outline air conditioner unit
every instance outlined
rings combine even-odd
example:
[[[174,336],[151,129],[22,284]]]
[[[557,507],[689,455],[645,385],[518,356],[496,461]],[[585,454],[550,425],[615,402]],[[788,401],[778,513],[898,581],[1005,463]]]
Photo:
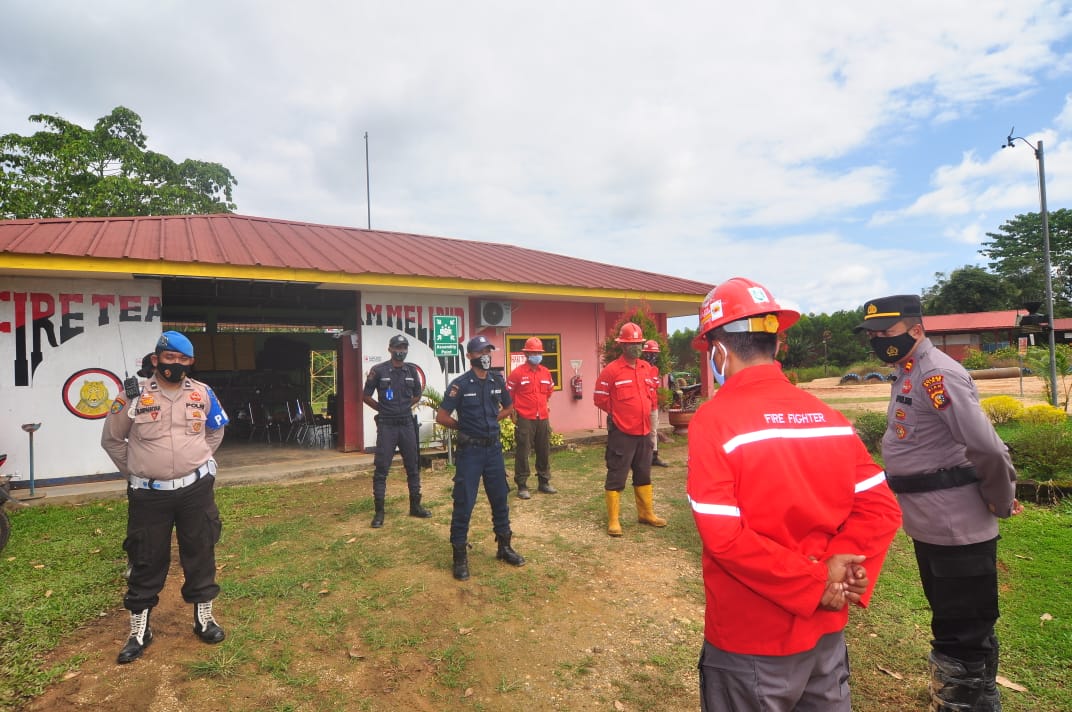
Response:
[[[511,325],[511,303],[507,302],[493,301],[482,301],[480,304],[480,314],[479,323],[481,327],[507,327]]]

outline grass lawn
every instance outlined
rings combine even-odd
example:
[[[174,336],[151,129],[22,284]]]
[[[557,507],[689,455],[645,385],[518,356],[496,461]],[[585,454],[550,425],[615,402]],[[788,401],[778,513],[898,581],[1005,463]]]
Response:
[[[202,646],[191,635],[188,607],[175,599],[180,572],[174,567],[154,626],[158,636],[143,659],[122,668],[113,662],[128,625],[121,609],[125,502],[33,507],[13,513],[12,540],[0,556],[4,606],[0,611],[0,709],[163,709],[163,688],[181,709],[220,710],[557,710],[590,709],[658,710],[697,709],[695,662],[702,640],[703,589],[699,576],[699,544],[685,497],[685,439],[676,437],[659,451],[674,467],[656,471],[656,508],[671,524],[662,531],[637,525],[628,488],[623,499],[624,538],[605,536],[601,445],[556,451],[552,464],[560,494],[511,502],[516,548],[530,561],[518,570],[495,561],[487,503],[479,504],[473,518],[470,582],[452,581],[449,550],[450,472],[442,463],[425,475],[425,501],[435,513],[432,521],[405,517],[404,476],[395,468],[389,480],[388,520],[383,530],[372,530],[369,474],[311,484],[221,488],[217,495],[226,526],[218,551],[222,592],[216,611],[229,636],[220,646]],[[1068,501],[1049,506],[1028,505],[1023,515],[1003,522],[999,554],[1002,597],[1001,674],[1026,691],[1002,690],[1006,712],[1071,710],[1072,702],[1072,505]],[[907,537],[898,534],[868,611],[854,610],[848,626],[854,708],[889,712],[925,708],[929,615]]]

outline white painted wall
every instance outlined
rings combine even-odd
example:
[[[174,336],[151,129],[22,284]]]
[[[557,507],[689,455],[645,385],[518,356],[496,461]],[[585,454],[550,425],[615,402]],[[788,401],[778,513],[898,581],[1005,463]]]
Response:
[[[123,377],[135,374],[144,355],[153,349],[160,332],[161,285],[158,280],[72,280],[4,278],[0,286],[0,451],[9,454],[1,474],[19,473],[19,481],[26,485],[30,475],[29,436],[20,429],[23,423],[42,423],[34,438],[34,481],[56,479],[116,472],[113,464],[99,445],[106,408],[121,390]],[[103,384],[105,398],[85,402],[80,396],[94,389],[89,384]]]

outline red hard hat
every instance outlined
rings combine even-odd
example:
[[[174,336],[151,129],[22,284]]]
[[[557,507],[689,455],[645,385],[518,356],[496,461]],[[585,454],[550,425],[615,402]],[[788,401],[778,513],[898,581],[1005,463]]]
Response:
[[[643,343],[645,339],[641,327],[633,322],[628,322],[622,325],[619,336],[614,340],[619,343]]]
[[[660,353],[661,351],[658,342],[654,340],[649,340],[644,343],[642,351],[646,353]]]
[[[758,283],[742,277],[734,277],[718,285],[705,297],[700,310],[700,322],[698,334],[692,345],[699,350],[707,350],[706,335],[716,328],[734,324],[730,331],[769,333],[784,332],[799,320],[800,314],[793,310],[782,308],[767,289]]]
[[[525,341],[522,351],[525,352],[535,352],[544,353],[544,348],[542,342],[538,337],[531,337]]]

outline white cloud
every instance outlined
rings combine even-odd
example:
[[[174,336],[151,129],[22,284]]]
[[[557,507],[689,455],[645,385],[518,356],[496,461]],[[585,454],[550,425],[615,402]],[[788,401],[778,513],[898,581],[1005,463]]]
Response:
[[[1072,199],[1068,83],[1072,29],[1068,2],[987,0],[885,4],[756,2],[731,6],[697,2],[656,5],[628,0],[613,5],[555,0],[529,6],[468,0],[459,3],[205,2],[153,5],[114,0],[50,11],[49,3],[14,0],[5,8],[6,41],[0,45],[0,132],[27,132],[27,114],[48,111],[87,126],[120,103],[141,114],[151,147],[174,157],[221,161],[239,178],[236,199],[241,213],[360,226],[366,224],[364,132],[369,132],[372,225],[387,229],[514,243],[713,282],[732,273],[775,280],[769,287],[811,310],[852,308],[880,292],[919,292],[933,275],[974,260],[979,236],[1032,205],[1034,162],[1026,148],[1001,152],[972,132],[987,122],[998,137],[1010,123],[1031,123],[1045,141],[1052,207]],[[960,163],[940,165],[953,144]]]

